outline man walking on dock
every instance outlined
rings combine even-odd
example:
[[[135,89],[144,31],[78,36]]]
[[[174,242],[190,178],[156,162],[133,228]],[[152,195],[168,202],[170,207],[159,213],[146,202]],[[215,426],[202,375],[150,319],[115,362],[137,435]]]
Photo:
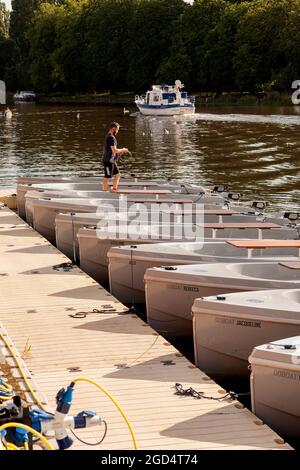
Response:
[[[103,154],[104,174],[104,178],[102,184],[102,190],[107,190],[110,178],[114,177],[112,191],[117,192],[120,179],[121,175],[117,163],[118,159],[123,153],[127,153],[129,149],[125,148],[118,149],[116,136],[119,130],[120,126],[117,122],[111,122],[108,132],[105,137],[104,144]]]

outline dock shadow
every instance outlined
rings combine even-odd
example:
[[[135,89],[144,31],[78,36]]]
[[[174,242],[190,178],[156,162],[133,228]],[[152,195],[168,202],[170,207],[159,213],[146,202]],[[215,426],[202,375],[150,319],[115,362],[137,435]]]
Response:
[[[9,236],[16,238],[20,237],[21,238],[32,238],[36,236],[34,231],[28,230],[28,227],[20,227],[20,229],[17,225],[16,228],[14,228],[8,229],[10,228],[5,229],[1,229],[1,220],[0,223],[0,241],[1,239],[1,235]]]
[[[139,325],[138,331],[131,330],[128,326],[128,322],[127,317],[133,314],[129,313],[121,313],[110,311],[105,312],[107,313],[98,314],[100,316],[102,315],[103,317],[107,314],[114,315],[114,318],[100,318],[97,320],[74,326],[74,329],[82,329],[92,331],[98,331],[110,333],[129,334],[135,335],[150,336],[152,335],[154,339],[153,332],[146,323],[144,327],[143,325]],[[91,316],[96,317],[98,313],[92,313]],[[122,330],[123,324],[126,328]],[[109,305],[109,300],[107,302]],[[76,319],[73,320],[76,321]],[[80,319],[77,320],[80,321]]]
[[[82,275],[82,274],[77,267],[77,269],[73,267],[70,260],[69,262],[57,264],[58,265],[50,265],[39,268],[28,270],[21,273],[20,274],[28,275],[35,274],[48,275],[61,273],[59,274],[65,274]],[[53,254],[53,251],[51,251],[51,254]],[[45,254],[44,251],[43,254]]]
[[[6,251],[10,253],[31,254],[52,254],[53,256],[53,246],[39,242],[37,242],[36,246],[35,244],[25,247],[21,248],[17,248],[18,245],[13,245],[11,246],[16,246],[16,248],[12,250],[8,250]]]
[[[194,369],[194,366],[185,359],[181,357],[177,357],[175,352],[171,354],[162,355],[150,360],[134,364],[135,361],[141,361],[144,355],[151,350],[151,343],[149,347],[145,347],[145,352],[141,354],[137,353],[137,357],[128,364],[123,364],[123,367],[104,376],[106,378],[147,381],[162,382],[174,382],[174,384],[182,379],[183,367]],[[186,377],[186,372],[183,373]],[[153,335],[154,340],[155,342],[155,337]],[[207,384],[212,382],[206,382]]]
[[[244,412],[237,409],[234,403],[223,403],[223,405],[209,412],[199,415],[194,418],[181,421],[174,425],[160,432],[161,435],[165,437],[189,440],[202,443],[201,448],[205,448],[205,444],[210,444],[206,449],[217,448],[226,450],[226,448],[243,447],[248,450],[258,448],[262,451],[265,446],[266,450],[272,448],[271,435],[268,444],[265,443],[265,439],[266,425],[258,426],[254,424],[255,416],[248,415],[248,419],[238,419],[236,415]],[[181,400],[188,400],[192,398],[186,397]],[[274,448],[278,447],[274,441]],[[255,437],[255,443],[252,441]],[[194,447],[197,448],[197,443]]]
[[[108,303],[115,299],[100,286],[98,285],[89,285],[91,286],[82,287],[74,289],[66,290],[50,294],[49,297],[62,297],[74,299],[86,299],[92,301],[102,301],[102,302],[107,300]],[[107,297],[107,299],[104,298]],[[71,273],[66,273],[69,274]]]
[[[10,214],[12,215],[8,215],[2,216],[1,213],[1,209],[0,212],[0,229],[2,224],[9,224],[14,226],[15,225],[22,225],[27,223],[23,220],[21,219],[17,219],[16,221],[16,217],[15,213]]]

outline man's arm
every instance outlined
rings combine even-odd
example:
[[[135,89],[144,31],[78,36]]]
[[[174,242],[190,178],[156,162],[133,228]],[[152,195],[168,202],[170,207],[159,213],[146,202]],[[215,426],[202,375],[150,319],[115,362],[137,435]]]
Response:
[[[128,149],[126,148],[119,149],[114,145],[112,146],[111,147],[112,153],[115,154],[119,154],[123,153],[128,152]]]

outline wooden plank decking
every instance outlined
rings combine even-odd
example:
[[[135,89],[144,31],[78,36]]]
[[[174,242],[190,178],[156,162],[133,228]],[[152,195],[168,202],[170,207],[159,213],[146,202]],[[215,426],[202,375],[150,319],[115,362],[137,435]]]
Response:
[[[135,315],[130,314],[127,309],[78,268],[69,265],[69,260],[7,208],[1,207],[0,212],[0,319],[21,354],[27,344],[27,352],[23,356],[35,382],[53,408],[57,389],[67,386],[75,377],[86,377],[97,381],[112,393],[129,417],[136,435],[139,449],[291,449],[288,445],[281,442],[277,435],[237,402],[219,402],[178,397],[174,393],[174,384],[178,382],[214,396],[223,396],[220,387],[183,357],[178,351]],[[128,430],[120,415],[107,398],[89,384],[76,384],[72,413],[85,409],[96,410],[108,423],[108,434],[100,449],[132,449],[132,444]],[[100,440],[102,428],[91,428],[77,432],[81,437],[92,442]],[[73,449],[87,449],[85,445],[75,440]]]

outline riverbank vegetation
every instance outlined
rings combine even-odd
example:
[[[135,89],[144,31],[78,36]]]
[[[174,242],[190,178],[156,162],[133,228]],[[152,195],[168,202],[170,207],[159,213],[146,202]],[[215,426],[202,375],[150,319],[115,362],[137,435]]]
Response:
[[[220,94],[226,92],[247,92],[254,96],[278,96],[278,92],[289,91],[293,80],[300,79],[300,0],[195,0],[192,4],[179,0],[47,0],[12,0],[12,10],[9,24],[4,5],[0,3],[0,78],[5,79],[10,90],[33,88],[38,92],[46,94],[60,93],[95,94],[103,92],[126,91],[143,91],[156,82],[172,82],[179,77],[190,91],[212,92]]]

